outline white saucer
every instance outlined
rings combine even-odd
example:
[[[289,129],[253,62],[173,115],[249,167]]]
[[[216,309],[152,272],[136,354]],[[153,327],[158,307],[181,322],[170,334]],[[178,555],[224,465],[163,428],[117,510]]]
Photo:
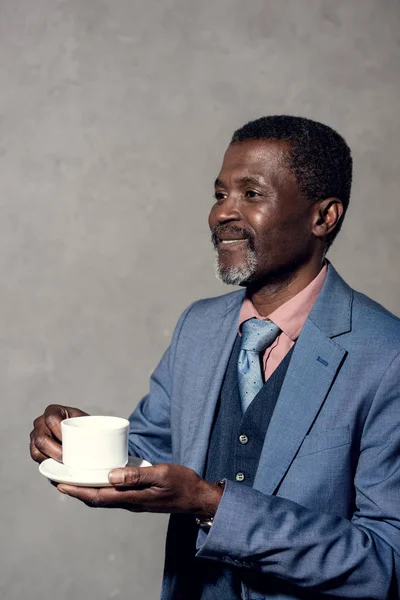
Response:
[[[89,487],[108,487],[112,485],[108,480],[108,474],[111,469],[99,470],[77,470],[66,466],[62,463],[60,463],[53,459],[49,458],[42,462],[39,466],[40,473],[49,479],[58,483],[65,483],[78,486]],[[152,466],[148,461],[130,455],[127,466],[147,467]]]

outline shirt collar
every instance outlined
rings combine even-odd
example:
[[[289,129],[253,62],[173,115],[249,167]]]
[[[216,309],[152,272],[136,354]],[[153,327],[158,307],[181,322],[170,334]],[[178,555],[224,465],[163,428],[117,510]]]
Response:
[[[268,320],[273,321],[293,342],[297,339],[306,320],[322,288],[325,281],[327,270],[326,262],[318,275],[301,291],[266,317],[261,316],[250,299],[245,296],[241,309],[239,317],[239,333],[241,336],[241,326],[243,322],[251,318],[256,318],[262,320]]]

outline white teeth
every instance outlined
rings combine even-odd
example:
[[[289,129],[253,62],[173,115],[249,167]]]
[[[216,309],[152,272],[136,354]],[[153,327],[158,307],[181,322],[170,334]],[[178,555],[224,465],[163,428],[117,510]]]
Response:
[[[245,241],[242,239],[238,239],[236,240],[221,240],[221,243],[226,244],[230,244]]]

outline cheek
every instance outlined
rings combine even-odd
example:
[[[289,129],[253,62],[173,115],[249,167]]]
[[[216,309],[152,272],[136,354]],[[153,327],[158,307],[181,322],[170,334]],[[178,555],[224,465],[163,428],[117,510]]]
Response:
[[[252,211],[251,215],[248,215],[247,221],[258,239],[263,243],[268,243],[268,240],[274,239],[280,237],[284,222],[280,215],[271,210],[260,209],[256,211]]]
[[[304,215],[297,215],[289,214],[287,215],[267,214],[259,212],[253,216],[252,224],[256,233],[256,245],[261,253],[266,252],[269,254],[277,254],[296,252],[307,243],[311,235],[309,228],[309,224],[304,217]]]
[[[277,215],[272,212],[274,211],[267,211],[265,208],[264,210],[260,208],[257,210],[253,210],[243,214],[244,219],[257,235],[262,235],[274,229],[277,225]]]

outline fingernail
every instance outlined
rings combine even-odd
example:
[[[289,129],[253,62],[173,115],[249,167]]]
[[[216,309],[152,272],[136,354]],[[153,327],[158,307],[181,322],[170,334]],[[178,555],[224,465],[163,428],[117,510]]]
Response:
[[[61,486],[57,486],[58,491],[64,494],[67,494],[68,493],[66,489]]]
[[[124,470],[120,469],[110,470],[108,477],[110,483],[115,484],[123,484],[125,480],[125,474]]]

